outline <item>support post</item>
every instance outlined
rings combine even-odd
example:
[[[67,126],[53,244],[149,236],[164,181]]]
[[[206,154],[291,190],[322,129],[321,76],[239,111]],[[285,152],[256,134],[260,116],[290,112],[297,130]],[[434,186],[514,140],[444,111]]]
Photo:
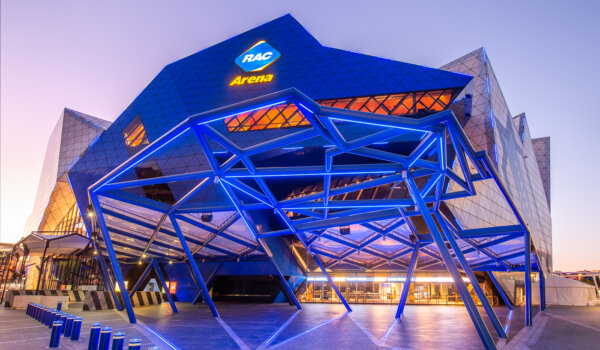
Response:
[[[101,277],[105,286],[111,294],[116,305],[118,311],[123,311],[124,307],[119,300],[115,290],[115,288],[111,278],[107,267],[104,258],[95,238],[93,238],[93,245],[96,252],[96,258],[99,264]],[[83,259],[81,263],[83,265]]]
[[[43,254],[41,260],[40,270],[39,272],[37,284],[36,288],[35,295],[38,295],[39,290],[40,286],[40,282],[44,273],[45,263],[46,261],[45,256],[46,258],[46,253],[49,243],[46,239]]]
[[[526,316],[525,320],[526,322],[526,326],[532,326],[532,297],[531,266],[531,251],[530,232],[526,232],[524,237],[525,265],[524,269],[525,275],[525,306]]]
[[[313,258],[322,271],[325,276],[336,293],[346,308],[348,312],[352,312],[352,310],[347,302],[339,290],[330,276],[327,272],[324,266],[320,260],[316,255],[316,254],[311,251],[311,254]]]
[[[512,304],[508,298],[495,276],[494,276],[492,271],[489,271],[488,274],[491,280],[495,286],[502,298],[506,305],[508,309],[512,311],[514,309]]]
[[[179,226],[175,217],[172,214],[168,216],[170,220],[188,260],[189,265],[192,269],[193,275],[200,286],[205,301],[208,305],[214,317],[220,317],[216,309],[212,299],[206,286],[196,263]]]
[[[476,294],[500,338],[506,338],[506,334],[501,323],[489,302],[476,277],[472,271],[460,249],[460,248],[446,225],[446,223],[439,212],[435,212],[435,216],[443,232],[451,246],[457,259],[463,268],[463,270],[469,279]]]
[[[420,243],[417,242],[413,251],[407,272],[406,279],[402,290],[400,299],[395,318],[399,319],[403,312],[407,299],[413,275],[417,265],[420,246]]]
[[[429,212],[429,209],[420,194],[420,191],[412,178],[408,177],[406,183],[409,189],[410,193],[424,220],[431,233],[433,239],[442,257],[443,262],[451,275],[459,293],[482,341],[485,349],[497,349],[491,335],[478,311],[474,301],[473,301],[458,269],[454,262],[436,225]]]
[[[213,283],[217,273],[220,268],[223,264],[223,262],[220,262],[210,275],[206,282],[207,288],[209,291],[211,287]],[[197,303],[202,301],[202,293],[200,292],[194,299],[192,303],[193,305]]]
[[[149,263],[146,268],[129,293],[129,298],[133,298],[133,297],[137,291],[141,286],[141,285],[150,272],[153,267],[153,263]]]
[[[126,286],[124,282],[120,268],[105,221],[103,215],[101,207],[96,194],[90,192],[90,196],[98,222],[99,228],[102,233],[107,252],[112,268],[115,279],[119,285],[121,294],[125,308],[127,312],[130,323],[136,323],[136,317],[128,295]]]
[[[8,260],[5,265],[6,265],[5,268],[6,272],[3,277],[2,281],[4,285],[2,295],[0,299],[0,306],[4,300],[4,297],[8,280],[8,279],[10,272],[10,263],[11,265],[13,255],[16,248],[16,243],[15,245],[11,251],[10,256]]]
[[[545,282],[545,276],[538,259],[539,275],[539,279],[540,299],[540,311],[544,311],[546,307],[546,303]]]
[[[153,259],[151,265],[153,265],[159,280],[161,284],[165,291],[166,296],[169,302],[172,309],[173,313],[177,313],[178,311],[173,299],[169,291],[169,287],[167,285],[161,270],[158,264],[155,259]]]

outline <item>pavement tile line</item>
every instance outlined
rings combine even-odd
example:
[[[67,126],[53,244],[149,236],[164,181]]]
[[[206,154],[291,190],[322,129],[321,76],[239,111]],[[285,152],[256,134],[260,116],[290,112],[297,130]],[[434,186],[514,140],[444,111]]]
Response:
[[[584,327],[591,329],[595,331],[600,332],[600,328],[598,328],[582,323],[570,320],[566,318],[551,314],[552,313],[544,313],[548,316],[562,320],[568,322]]]
[[[145,325],[142,321],[136,320],[137,323],[131,325],[133,328],[143,334],[150,340],[154,343],[163,345],[166,348],[176,350],[182,350],[162,336],[157,333],[159,332],[154,331],[149,327]],[[122,318],[128,322],[129,322],[129,319],[118,311],[114,310],[113,312],[118,314]]]
[[[311,328],[296,335],[285,340],[270,347],[269,348],[269,349],[273,349],[278,347],[288,342],[307,334],[332,322],[341,318],[349,314],[349,312],[346,312],[340,315],[339,315],[334,318],[317,325]]]
[[[297,310],[283,325],[279,327],[273,335],[272,335],[260,345],[257,349],[258,350],[262,350],[269,346],[287,327],[298,315],[302,310]]]
[[[240,337],[219,317],[216,317],[217,322],[221,325],[232,339],[238,346],[240,349],[245,350],[250,350],[250,349]]]

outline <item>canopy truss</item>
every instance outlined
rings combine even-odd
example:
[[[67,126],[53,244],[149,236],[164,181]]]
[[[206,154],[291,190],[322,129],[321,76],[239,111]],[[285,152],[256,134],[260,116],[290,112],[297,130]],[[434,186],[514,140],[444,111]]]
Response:
[[[117,257],[133,259],[148,257],[187,261],[199,286],[204,286],[202,297],[218,317],[194,258],[219,260],[268,259],[277,270],[289,302],[301,308],[265,241],[273,237],[293,237],[315,262],[349,311],[350,307],[331,279],[327,270],[336,266],[352,266],[371,269],[395,267],[406,271],[410,281],[415,270],[443,266],[448,269],[485,346],[494,349],[494,342],[461,276],[461,271],[466,274],[500,338],[507,335],[481,289],[472,271],[524,271],[526,280],[527,324],[531,324],[531,272],[533,268],[543,273],[531,260],[533,243],[527,226],[485,152],[476,152],[452,112],[448,110],[417,119],[321,106],[294,88],[282,91],[189,117],[92,185],[88,190],[101,233],[99,245],[108,255],[132,323],[135,319],[118,265]],[[477,183],[493,184],[502,195],[514,219],[505,225],[464,229],[452,210],[452,201],[477,195]],[[273,115],[281,115],[293,104],[293,111],[299,111],[308,123],[293,129],[229,133],[223,120],[267,108],[282,107]],[[203,159],[202,166],[155,177],[139,179],[131,175],[135,167],[172,149],[189,152],[193,145]],[[185,189],[173,204],[147,199],[139,189],[158,184]],[[399,318],[407,299],[409,283],[405,283],[397,313]],[[213,216],[211,223],[201,218],[208,213]],[[270,132],[267,138],[256,133]]]

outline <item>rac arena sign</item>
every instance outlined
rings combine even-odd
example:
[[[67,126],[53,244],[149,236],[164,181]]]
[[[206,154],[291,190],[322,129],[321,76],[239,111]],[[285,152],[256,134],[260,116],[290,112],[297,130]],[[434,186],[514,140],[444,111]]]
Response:
[[[261,71],[276,61],[281,56],[280,52],[264,41],[259,41],[235,59],[235,62],[244,72],[249,73]],[[229,86],[238,86],[243,85],[269,82],[273,80],[273,74],[266,74],[264,75],[237,76],[230,82]]]

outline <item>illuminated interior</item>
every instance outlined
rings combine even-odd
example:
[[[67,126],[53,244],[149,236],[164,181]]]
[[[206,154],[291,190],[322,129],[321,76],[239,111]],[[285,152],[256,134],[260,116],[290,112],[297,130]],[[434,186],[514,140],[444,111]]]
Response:
[[[132,120],[132,121],[125,129],[123,132],[125,143],[128,149],[132,148],[136,148],[141,145],[146,145],[150,143],[147,136],[146,131],[139,115]]]
[[[387,115],[419,115],[442,111],[446,109],[456,95],[456,89],[444,89],[427,91],[343,98],[318,100],[319,105]],[[311,125],[293,103],[286,103],[240,114],[224,120],[229,132],[238,132],[285,128],[290,128]]]

